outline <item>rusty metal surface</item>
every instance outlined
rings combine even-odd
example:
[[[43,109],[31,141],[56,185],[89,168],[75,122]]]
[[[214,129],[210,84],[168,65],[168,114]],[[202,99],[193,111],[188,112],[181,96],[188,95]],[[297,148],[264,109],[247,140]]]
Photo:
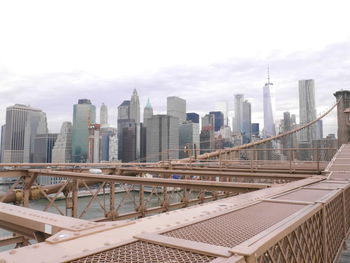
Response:
[[[230,213],[213,218],[194,224],[164,233],[163,235],[188,240],[196,241],[224,247],[233,247],[274,225],[281,220],[289,216],[305,207],[305,205],[287,204],[263,202]]]
[[[210,256],[186,251],[140,241],[137,241],[130,244],[118,247],[99,253],[69,262],[74,263],[88,263],[107,262],[124,263],[157,262],[162,263],[166,262],[183,263],[193,262],[194,263],[204,263],[209,262],[215,259],[215,257]]]

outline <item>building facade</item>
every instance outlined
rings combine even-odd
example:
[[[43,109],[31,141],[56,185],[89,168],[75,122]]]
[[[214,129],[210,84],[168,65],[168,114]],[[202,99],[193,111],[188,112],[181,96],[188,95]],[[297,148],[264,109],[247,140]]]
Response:
[[[154,162],[179,158],[179,122],[178,118],[172,116],[164,115],[154,115],[149,121],[146,132],[147,134],[146,158],[147,162]]]
[[[186,100],[183,99],[175,96],[170,96],[172,97],[167,97],[167,114],[168,116],[172,116],[178,118],[180,124],[181,123],[185,121],[186,121]]]
[[[314,81],[312,78],[307,80],[299,80],[299,111],[300,125],[303,125],[307,123],[316,119],[315,95]],[[316,123],[300,131],[300,142],[312,144],[312,140],[316,139]]]
[[[60,133],[58,135],[54,146],[52,152],[52,162],[55,163],[68,163],[72,162],[72,123],[70,122],[64,122],[61,127]]]
[[[107,107],[103,102],[100,108],[100,123],[102,126],[107,125],[108,125],[108,109]]]
[[[47,133],[46,114],[39,109],[35,109],[29,106],[17,104],[6,109],[6,121],[2,161],[6,163],[18,162],[23,163],[33,162],[35,137],[39,133]]]
[[[95,123],[96,117],[96,109],[94,105],[92,105],[90,100],[86,99],[79,99],[77,104],[74,105],[73,110],[73,117],[72,140],[72,161],[77,163],[80,162],[87,162],[88,156],[88,148],[89,130],[89,126]]]

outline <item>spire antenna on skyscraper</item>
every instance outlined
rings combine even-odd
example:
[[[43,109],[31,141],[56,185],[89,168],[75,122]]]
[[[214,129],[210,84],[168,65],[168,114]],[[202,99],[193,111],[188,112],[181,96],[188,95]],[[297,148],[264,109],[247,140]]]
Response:
[[[268,80],[267,85],[272,85],[274,84],[270,82],[270,77],[269,64],[267,70]]]

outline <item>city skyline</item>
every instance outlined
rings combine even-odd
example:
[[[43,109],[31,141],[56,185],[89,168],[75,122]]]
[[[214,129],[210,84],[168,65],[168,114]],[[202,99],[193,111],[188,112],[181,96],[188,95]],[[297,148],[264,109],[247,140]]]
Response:
[[[283,112],[288,111],[298,115],[298,79],[316,79],[316,102],[323,102],[317,106],[317,112],[322,112],[334,102],[333,92],[350,87],[349,73],[350,36],[346,27],[349,21],[346,2],[338,1],[328,4],[317,1],[295,1],[283,4],[278,1],[255,1],[248,3],[237,1],[223,1],[219,4],[211,1],[166,3],[159,1],[148,1],[144,3],[123,3],[115,1],[107,3],[87,3],[83,0],[68,4],[61,1],[52,4],[55,8],[42,1],[25,2],[22,10],[15,1],[0,4],[0,28],[3,40],[0,45],[0,124],[4,124],[6,107],[19,103],[42,109],[47,113],[48,125],[51,132],[58,132],[63,121],[72,121],[71,106],[80,98],[89,98],[98,107],[104,102],[109,108],[109,122],[115,126],[117,122],[116,109],[121,102],[130,96],[130,91],[136,88],[140,96],[140,107],[144,107],[149,97],[156,114],[166,112],[165,97],[176,96],[186,99],[189,112],[197,112],[202,116],[215,108],[215,102],[226,101],[232,102],[234,94],[244,93],[245,97],[252,105],[252,122],[263,122],[261,87],[265,82],[266,68],[270,64],[272,78],[276,88],[277,120],[283,118]],[[332,121],[325,121],[325,128],[331,130]],[[65,18],[64,24],[61,19],[63,14]],[[273,16],[265,15],[273,11]],[[332,14],[332,19],[325,19]]]

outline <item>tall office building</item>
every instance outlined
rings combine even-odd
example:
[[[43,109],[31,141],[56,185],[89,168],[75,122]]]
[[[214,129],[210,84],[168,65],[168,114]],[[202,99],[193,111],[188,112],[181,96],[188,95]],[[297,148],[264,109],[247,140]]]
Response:
[[[207,127],[211,127],[212,130],[214,130],[215,124],[215,115],[211,114],[207,114],[203,117],[202,118],[202,129]]]
[[[123,101],[121,105],[118,106],[118,158],[123,162],[134,162],[138,160],[140,156],[140,124],[136,122],[139,121],[139,107],[137,111],[138,103],[138,96],[136,90],[133,91],[132,98],[133,102],[127,100]]]
[[[89,127],[88,149],[88,158],[87,162],[90,163],[99,163],[101,159],[102,153],[101,140],[102,142],[101,129],[101,125],[99,124],[91,124]]]
[[[51,163],[52,161],[52,153],[55,143],[57,139],[58,135],[57,133],[47,133],[45,134],[37,134],[34,141],[34,147],[33,162],[36,163]]]
[[[0,148],[0,162],[4,162],[1,160],[3,160],[4,152],[5,132],[6,126],[5,124],[1,126],[1,133]]]
[[[194,150],[199,150],[200,145],[199,130],[199,123],[187,122],[185,123],[180,124],[179,129],[179,147],[180,151],[179,155],[179,159],[187,157],[187,155],[185,151],[184,152],[185,147],[190,151],[191,151],[193,156],[195,155]]]
[[[257,136],[259,136],[260,132],[259,123],[252,123],[251,128],[252,126],[252,135]]]
[[[135,88],[131,97],[130,104],[130,114],[129,118],[134,120],[136,124],[140,124],[140,108],[139,97],[137,92]]]
[[[223,113],[224,117],[224,125],[227,126],[228,124],[228,103],[224,101],[220,101],[222,102],[216,102],[215,105],[215,111],[219,111]]]
[[[303,125],[307,123],[316,119],[315,96],[314,81],[312,78],[307,80],[299,80],[299,107],[300,125]],[[306,142],[311,144],[312,140],[316,139],[316,123],[300,131],[300,142]]]
[[[274,100],[273,87],[273,83],[270,82],[270,78],[269,71],[268,72],[268,82],[264,85],[263,90],[263,99],[264,119],[264,132],[263,136],[266,137],[276,136],[276,131],[274,121]]]
[[[137,92],[135,88],[131,97],[130,104],[130,119],[135,121],[136,127],[135,125],[136,132],[135,130],[136,141],[135,148],[136,146],[135,152],[135,156],[134,160],[138,160],[140,157],[141,138],[140,115],[140,108],[139,97]]]
[[[3,162],[33,162],[34,146],[35,138],[38,133],[47,133],[46,114],[39,109],[35,109],[24,105],[17,104],[6,109],[6,124],[4,140],[3,157]]]
[[[151,105],[150,101],[148,98],[146,106],[144,107],[143,122],[143,126],[146,127],[147,127],[147,120],[151,118],[152,118],[153,114],[153,109]]]
[[[100,123],[102,126],[107,125],[108,125],[108,109],[107,107],[103,102],[100,108]]]
[[[118,138],[117,134],[115,135],[110,137],[109,140],[109,162],[117,162],[118,160]]]
[[[233,125],[233,132],[236,133],[242,133],[243,109],[244,94],[236,94],[234,97],[234,107],[235,115]]]
[[[111,160],[109,159],[113,159],[117,160],[116,156],[117,155],[112,153],[113,157],[110,157],[110,152],[112,152],[116,150],[112,150],[117,148],[117,146],[113,146],[113,142],[114,143],[111,138],[117,135],[117,129],[113,127],[105,127],[101,126],[100,130],[101,140],[101,161],[107,162]],[[110,148],[111,147],[114,149],[110,150]]]
[[[147,143],[146,152],[147,150],[146,158],[147,162],[155,162],[164,160],[177,159],[179,158],[179,122],[178,118],[172,116],[164,115],[153,115],[151,119],[149,120],[147,130]]]
[[[172,97],[167,97],[167,114],[168,116],[172,116],[178,118],[180,124],[181,123],[185,121],[186,121],[186,100],[183,99],[175,96],[170,96]]]
[[[70,122],[63,122],[60,132],[57,137],[55,144],[52,151],[52,162],[55,163],[67,163],[72,162],[72,123]]]
[[[190,121],[194,123],[198,123],[199,125],[199,114],[195,113],[187,113],[186,116],[186,120],[189,121]]]
[[[242,128],[243,144],[249,143],[251,140],[252,133],[251,118],[251,105],[246,99],[242,104]]]
[[[72,162],[86,162],[88,158],[88,149],[89,127],[90,125],[95,123],[96,115],[96,109],[94,105],[92,105],[90,100],[86,99],[79,99],[77,104],[74,105],[73,110],[73,117],[72,140]]]
[[[318,120],[316,123],[316,139],[319,140],[323,139],[323,120]]]
[[[218,111],[213,111],[208,113],[211,115],[214,115],[215,116],[214,121],[214,131],[219,131],[224,125],[224,114],[222,112]]]

